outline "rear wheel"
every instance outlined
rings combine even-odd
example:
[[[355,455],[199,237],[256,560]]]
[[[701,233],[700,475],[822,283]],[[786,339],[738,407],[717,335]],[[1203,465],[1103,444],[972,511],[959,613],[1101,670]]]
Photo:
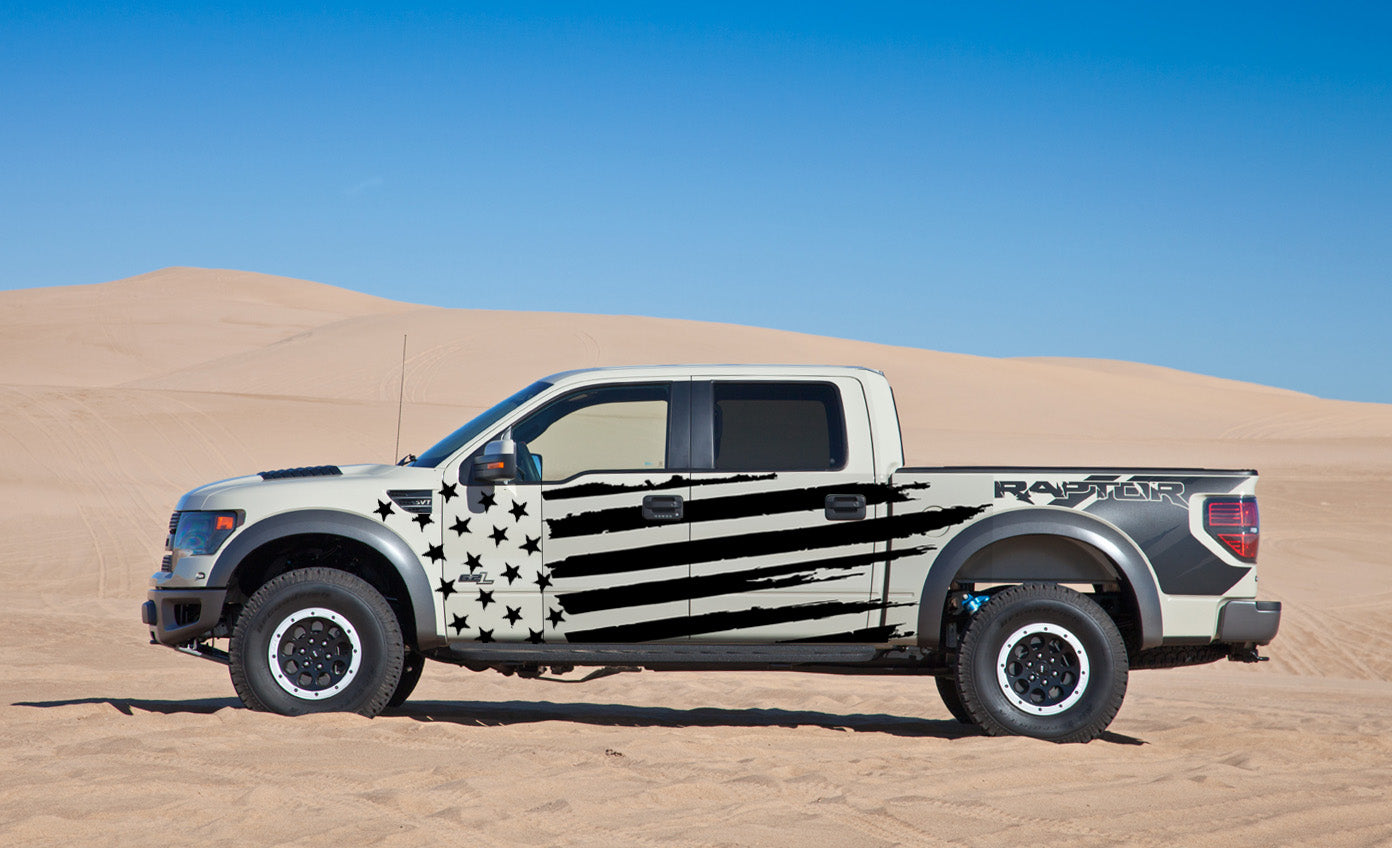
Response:
[[[293,715],[314,712],[354,712],[373,717],[382,710],[398,688],[401,679],[405,650],[396,616],[383,597],[363,579],[335,569],[309,568],[292,571],[273,579],[256,592],[244,607],[232,636],[229,653],[231,680],[244,703],[251,709]]]
[[[957,683],[954,677],[947,675],[937,675],[936,680],[937,688],[944,705],[955,720],[964,724],[974,724],[973,720],[963,705]]]
[[[1128,673],[1126,649],[1116,625],[1094,601],[1079,593],[1058,585],[1030,584],[1011,587],[995,594],[968,625],[956,658],[956,674],[962,706],[971,719],[990,735],[1022,735],[1059,742],[1086,742],[1100,735],[1112,721],[1124,698]]]

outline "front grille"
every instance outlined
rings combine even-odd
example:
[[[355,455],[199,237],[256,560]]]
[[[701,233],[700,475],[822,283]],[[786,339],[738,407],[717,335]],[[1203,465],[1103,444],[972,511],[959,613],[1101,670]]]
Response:
[[[173,570],[172,565],[172,554],[167,554],[163,556],[161,563],[161,572],[168,573],[172,573]]]
[[[387,493],[390,499],[405,511],[415,514],[423,514],[427,515],[432,512],[433,498],[433,492],[428,489],[423,490],[389,490]]]

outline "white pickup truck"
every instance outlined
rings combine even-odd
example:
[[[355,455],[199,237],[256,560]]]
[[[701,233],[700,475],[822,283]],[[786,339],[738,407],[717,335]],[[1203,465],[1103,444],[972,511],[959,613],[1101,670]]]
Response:
[[[855,367],[749,366],[653,366],[591,369],[556,374],[526,387],[403,464],[288,469],[214,483],[184,494],[169,524],[168,554],[152,580],[142,615],[155,642],[229,664],[235,690],[249,708],[288,714],[331,710],[373,715],[408,698],[426,659],[532,677],[587,666],[616,669],[733,669],[933,675],[950,714],[991,734],[1018,734],[1058,741],[1088,741],[1104,731],[1122,704],[1129,669],[1195,664],[1225,658],[1253,662],[1278,631],[1280,604],[1256,600],[1258,527],[1254,471],[1084,468],[905,467],[893,394],[882,373]]]

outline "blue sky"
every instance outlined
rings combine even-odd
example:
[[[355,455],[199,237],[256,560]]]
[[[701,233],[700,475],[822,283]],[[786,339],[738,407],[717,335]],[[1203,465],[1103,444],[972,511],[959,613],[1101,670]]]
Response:
[[[1331,397],[1392,403],[1392,14],[1381,4],[970,4],[567,4],[6,4],[0,19],[0,289],[97,282],[173,265],[238,268],[312,279],[398,299],[444,306],[657,315],[749,324],[957,352],[1120,358],[1282,386]]]

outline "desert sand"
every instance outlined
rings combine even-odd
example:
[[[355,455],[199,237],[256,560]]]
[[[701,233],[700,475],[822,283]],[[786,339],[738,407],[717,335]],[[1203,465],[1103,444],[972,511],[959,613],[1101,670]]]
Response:
[[[1283,390],[1121,362],[987,358],[934,352],[930,321],[917,350],[744,327],[632,317],[451,310],[393,302],[310,282],[243,272],[173,268],[105,284],[0,293],[0,754],[0,845],[380,846],[467,845],[893,846],[1026,844],[1199,846],[1392,845],[1392,405],[1335,402]],[[1148,464],[1259,468],[1262,518],[1261,595],[1285,602],[1282,630],[1264,663],[1133,673],[1127,699],[1108,734],[1086,746],[988,738],[949,719],[930,680],[764,673],[624,674],[580,685],[516,679],[431,664],[411,702],[374,720],[344,714],[289,719],[242,709],[223,667],[150,645],[138,612],[177,496],[200,483],[264,469],[335,462],[394,461],[402,336],[408,336],[401,450],[416,452],[502,396],[546,373],[592,365],[654,362],[820,362],[882,368],[895,384],[910,464]]]

